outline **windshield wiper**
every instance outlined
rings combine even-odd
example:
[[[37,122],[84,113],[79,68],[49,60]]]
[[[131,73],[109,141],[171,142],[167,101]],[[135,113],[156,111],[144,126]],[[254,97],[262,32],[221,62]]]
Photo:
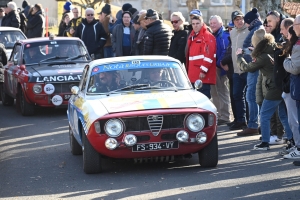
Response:
[[[164,89],[164,88],[156,86],[151,86],[147,85],[149,86],[140,87],[135,90],[139,90],[150,89]]]
[[[68,60],[72,60],[83,57],[87,57],[87,54],[83,54],[79,55],[72,57],[66,59],[66,62]]]
[[[54,57],[47,58],[40,61],[39,64],[46,61],[58,59],[68,58],[70,57],[63,56],[65,57],[57,56],[52,56]]]
[[[143,87],[149,86],[149,84],[136,84],[134,85],[126,86],[126,87],[112,91],[111,92],[126,91],[126,90],[135,89]]]

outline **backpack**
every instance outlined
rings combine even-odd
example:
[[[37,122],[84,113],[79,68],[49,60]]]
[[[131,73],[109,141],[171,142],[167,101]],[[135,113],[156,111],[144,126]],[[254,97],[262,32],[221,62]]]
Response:
[[[299,75],[295,75],[291,74],[290,77],[290,91],[291,97],[293,100],[300,101],[300,88],[299,90],[300,82],[300,73]]]

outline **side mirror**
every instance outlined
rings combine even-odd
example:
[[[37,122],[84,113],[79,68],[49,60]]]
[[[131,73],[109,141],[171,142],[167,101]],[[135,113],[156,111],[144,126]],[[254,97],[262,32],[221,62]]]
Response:
[[[79,92],[79,87],[77,86],[73,86],[71,89],[71,93],[75,95],[77,95]]]
[[[196,90],[200,89],[203,85],[202,81],[200,80],[196,80],[194,84],[194,86]]]
[[[16,59],[13,60],[14,65],[17,65],[18,64],[18,60]]]

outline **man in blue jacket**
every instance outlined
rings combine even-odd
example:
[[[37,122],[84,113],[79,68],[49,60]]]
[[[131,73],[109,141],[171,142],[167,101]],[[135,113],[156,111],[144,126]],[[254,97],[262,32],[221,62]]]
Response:
[[[229,81],[227,77],[227,73],[222,67],[221,61],[225,55],[229,42],[228,38],[230,33],[224,28],[223,23],[221,17],[217,15],[212,15],[209,20],[210,26],[216,39],[217,47],[216,57],[217,63],[216,85],[211,85],[211,95],[214,103],[218,111],[218,124],[230,123],[231,119],[230,108],[230,97],[228,85]]]
[[[83,19],[81,24],[77,27],[75,36],[81,39],[85,44],[90,55],[93,57],[92,54],[94,54],[94,58],[97,59],[101,58],[101,54],[104,46],[106,42],[107,35],[102,25],[99,21],[94,18],[94,9],[90,8],[88,8],[87,7],[85,17],[86,15],[86,19]]]

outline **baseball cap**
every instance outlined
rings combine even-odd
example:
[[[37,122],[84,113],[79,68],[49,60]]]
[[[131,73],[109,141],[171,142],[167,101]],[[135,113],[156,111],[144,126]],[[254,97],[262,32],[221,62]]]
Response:
[[[233,22],[235,18],[239,16],[244,17],[244,14],[239,10],[232,12],[231,17],[231,18]]]
[[[201,11],[197,9],[193,9],[190,13],[189,15],[199,16],[203,16],[202,15]]]

